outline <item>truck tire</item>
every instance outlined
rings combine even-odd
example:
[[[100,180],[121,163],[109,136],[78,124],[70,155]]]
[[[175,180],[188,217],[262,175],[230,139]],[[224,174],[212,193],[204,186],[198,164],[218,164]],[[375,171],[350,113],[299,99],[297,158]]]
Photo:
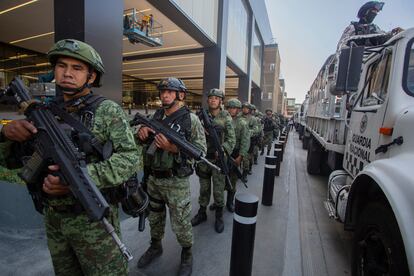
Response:
[[[303,139],[304,127],[301,125],[299,125],[299,132],[298,130],[299,136],[299,140],[302,140]]]
[[[409,271],[404,246],[397,222],[391,209],[386,201],[380,201],[368,204],[363,210],[359,218],[354,235],[352,255],[352,275],[388,275],[392,276],[401,275],[409,275]]]
[[[309,138],[309,143],[307,157],[307,172],[312,175],[315,175],[320,174],[320,170],[321,166],[320,167],[321,162],[322,154],[323,156],[322,148],[319,144],[313,137]]]
[[[309,137],[305,135],[303,135],[302,144],[302,149],[303,149],[307,150],[308,148],[310,137]]]
[[[328,164],[328,151],[326,151],[322,150],[320,165],[320,174],[325,176],[329,176],[332,171]]]

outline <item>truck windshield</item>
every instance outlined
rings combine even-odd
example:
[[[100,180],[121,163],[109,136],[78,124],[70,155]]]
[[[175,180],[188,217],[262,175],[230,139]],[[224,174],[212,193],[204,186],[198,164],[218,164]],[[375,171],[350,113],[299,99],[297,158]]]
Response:
[[[412,96],[414,96],[414,44],[414,40],[412,40],[409,44],[407,51],[407,55],[406,58],[404,75],[403,82],[404,87],[407,93],[411,95]]]

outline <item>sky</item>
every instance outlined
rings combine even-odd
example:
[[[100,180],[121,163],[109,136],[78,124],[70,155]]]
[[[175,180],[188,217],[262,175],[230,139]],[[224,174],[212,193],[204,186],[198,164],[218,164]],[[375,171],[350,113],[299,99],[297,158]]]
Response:
[[[285,79],[285,87],[289,98],[296,98],[296,103],[302,103],[308,90],[324,62],[329,55],[335,52],[337,43],[344,29],[348,26],[350,22],[358,20],[356,16],[359,9],[367,0],[265,0],[270,23],[273,35],[278,44],[281,58],[281,77]],[[386,1],[382,11],[377,16],[374,21],[382,30],[389,31],[397,26],[406,29],[414,27],[414,0],[394,0]]]

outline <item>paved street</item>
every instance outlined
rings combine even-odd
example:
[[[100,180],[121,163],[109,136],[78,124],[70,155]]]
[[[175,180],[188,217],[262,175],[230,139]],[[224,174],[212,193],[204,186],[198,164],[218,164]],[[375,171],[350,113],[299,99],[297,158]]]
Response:
[[[280,175],[276,177],[273,203],[271,207],[261,205],[259,201],[252,275],[318,275],[350,275],[350,234],[343,231],[342,225],[329,219],[323,206],[323,200],[326,194],[327,177],[319,177],[309,176],[306,172],[306,151],[302,149],[296,133],[292,132],[287,145]],[[42,229],[31,231],[0,229],[0,270],[3,275],[52,275],[51,263]],[[225,226],[224,233],[218,234],[214,231],[214,213],[208,210],[208,221],[194,228],[194,261],[193,276],[214,275],[229,275],[233,215],[226,211],[224,216]],[[167,222],[166,236],[163,242],[164,254],[147,268],[138,270],[135,263],[149,245],[149,224],[142,234],[137,231],[137,219],[128,218],[122,221],[122,232],[125,243],[131,250],[135,258],[130,264],[130,275],[175,275],[180,261],[180,248],[171,229],[169,222]],[[264,157],[260,156],[258,165],[254,166],[253,175],[249,175],[248,190],[242,184],[238,184],[238,193],[249,192],[261,198],[264,167]],[[193,176],[191,180],[193,215],[198,211],[198,178]]]

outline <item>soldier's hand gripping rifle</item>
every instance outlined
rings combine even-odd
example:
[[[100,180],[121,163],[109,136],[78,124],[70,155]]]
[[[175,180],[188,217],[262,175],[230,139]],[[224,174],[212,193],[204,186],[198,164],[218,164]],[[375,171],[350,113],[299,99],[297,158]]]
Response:
[[[228,154],[228,153],[226,150],[225,152],[228,158],[229,170],[230,171],[236,174],[237,178],[241,180],[245,187],[248,188],[246,179],[244,178],[242,173],[239,168],[239,166],[236,162],[232,155]]]
[[[226,187],[230,187],[231,191],[233,188],[230,180],[229,173],[230,172],[225,159],[225,153],[222,146],[217,132],[213,124],[211,119],[208,115],[205,109],[201,108],[199,115],[204,127],[208,134],[211,142],[218,155],[218,156],[217,160],[222,173],[225,177],[225,179]]]
[[[32,99],[26,87],[20,79],[15,78],[4,92],[1,93],[0,97],[4,95],[13,96],[19,107],[23,109],[25,115],[29,121],[33,122],[38,131],[35,135],[33,144],[34,152],[28,161],[24,163],[20,176],[26,183],[35,205],[36,210],[43,213],[42,178],[42,174],[47,171],[48,165],[56,164],[60,167],[57,173],[63,183],[67,184],[75,198],[77,198],[85,211],[90,221],[100,221],[116,243],[123,255],[127,260],[131,260],[133,257],[116,233],[114,228],[106,218],[110,211],[109,205],[96,185],[89,175],[86,167],[85,154],[79,150],[64,131],[63,131],[55,117],[49,109],[47,105],[36,101]]]
[[[131,126],[140,125],[144,125],[154,130],[156,134],[161,133],[172,143],[175,144],[180,151],[189,157],[194,159],[198,161],[202,161],[216,170],[221,171],[219,167],[215,165],[205,158],[203,151],[199,149],[192,144],[188,142],[180,136],[177,132],[170,128],[155,120],[150,119],[138,113],[136,113],[135,117],[130,123]],[[150,147],[155,147],[155,143],[152,143]]]

